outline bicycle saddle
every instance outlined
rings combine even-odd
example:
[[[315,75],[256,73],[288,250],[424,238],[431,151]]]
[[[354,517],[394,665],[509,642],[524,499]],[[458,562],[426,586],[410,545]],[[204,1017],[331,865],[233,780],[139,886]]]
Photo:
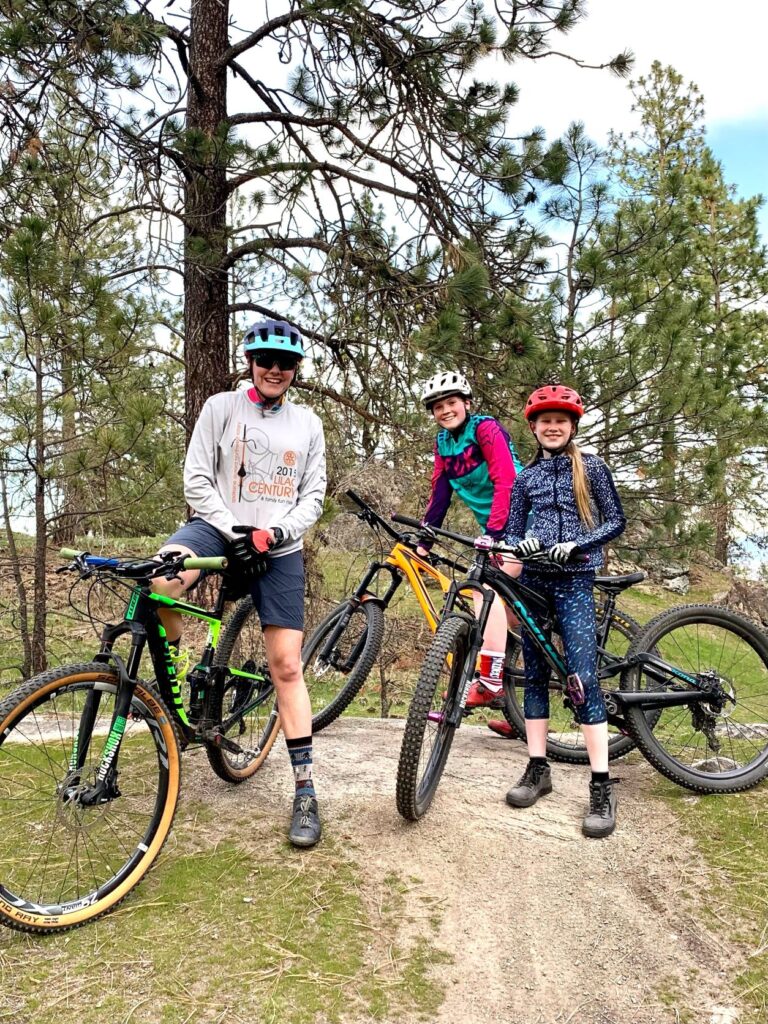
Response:
[[[634,573],[617,576],[596,576],[594,582],[595,587],[607,593],[617,594],[635,584],[640,582],[646,578],[646,573],[639,571]]]

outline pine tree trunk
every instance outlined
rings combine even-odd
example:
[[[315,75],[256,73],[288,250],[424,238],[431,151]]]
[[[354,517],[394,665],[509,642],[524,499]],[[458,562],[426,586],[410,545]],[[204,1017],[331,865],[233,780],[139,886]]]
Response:
[[[728,561],[728,554],[730,534],[729,525],[729,512],[727,504],[715,506],[713,511],[715,527],[715,536],[714,557],[719,561],[725,565]]]
[[[46,456],[42,359],[39,350],[36,354],[35,379],[35,495],[34,499],[36,530],[35,534],[33,607],[34,623],[32,635],[32,667],[35,674],[42,672],[47,668],[46,643],[47,607],[46,553],[47,547],[47,526],[45,504],[45,460]]]
[[[16,588],[19,607],[19,626],[23,652],[21,671],[22,679],[27,679],[32,673],[32,646],[29,628],[28,605],[27,593],[21,568],[21,562],[11,524],[11,514],[8,499],[6,474],[4,467],[0,472],[0,487],[2,494],[3,517],[13,577]]]
[[[79,474],[72,472],[70,460],[76,445],[75,437],[77,427],[74,409],[71,403],[64,402],[61,417],[61,462],[59,484],[59,491],[62,496],[59,513],[52,531],[51,542],[58,547],[71,545],[78,533],[82,532],[82,518],[81,511],[83,506]],[[61,360],[62,395],[69,396],[73,387],[72,357],[66,341],[62,340],[60,356]]]
[[[227,274],[221,267],[227,248],[227,189],[225,147],[226,141],[226,71],[216,64],[228,46],[229,0],[197,0],[192,6],[190,33],[191,44],[187,109],[187,131],[201,133],[207,145],[196,144],[188,165],[188,177],[185,192],[185,258],[184,277],[185,295],[186,429],[188,440],[205,401],[210,395],[229,388],[228,316]]]

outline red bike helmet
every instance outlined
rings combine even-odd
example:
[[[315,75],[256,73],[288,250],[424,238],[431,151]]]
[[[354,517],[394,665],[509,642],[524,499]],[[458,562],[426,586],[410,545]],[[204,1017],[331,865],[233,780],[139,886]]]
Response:
[[[563,385],[548,385],[537,389],[529,396],[525,406],[524,413],[526,420],[530,422],[532,418],[545,411],[563,411],[574,415],[578,421],[585,412],[581,397],[574,389]]]

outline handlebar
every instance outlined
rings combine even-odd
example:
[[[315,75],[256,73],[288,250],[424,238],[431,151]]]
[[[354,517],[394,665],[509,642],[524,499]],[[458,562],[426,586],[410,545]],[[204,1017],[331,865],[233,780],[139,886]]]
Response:
[[[359,516],[371,525],[379,525],[394,540],[413,548],[413,541],[411,537],[396,530],[357,494],[349,488],[345,494],[363,510]],[[463,572],[467,572],[467,566],[448,558],[432,553],[430,558],[434,564],[439,564]],[[418,520],[392,515],[393,520],[415,528],[420,534],[424,531]]]
[[[429,526],[425,526],[418,520],[396,513],[391,516],[394,521],[411,527],[416,529],[422,533],[431,533],[440,535],[457,542],[465,544],[469,546],[474,546],[474,539],[455,533],[434,527]]]
[[[394,539],[401,540],[401,535],[382,517],[358,495],[353,490],[349,489],[344,493],[363,510],[364,518],[370,523],[374,522],[379,526],[384,529],[387,534]]]
[[[476,545],[476,538],[470,537],[432,526],[426,527],[418,521],[396,513],[391,516],[393,520],[404,525],[415,527],[424,533],[429,534],[439,535],[467,546],[493,554],[507,554],[522,562],[537,563],[544,561],[552,565],[558,564],[542,557],[543,552],[532,557],[527,558],[518,554],[514,545],[509,545],[501,541],[489,543],[481,548]],[[579,564],[586,564],[589,560],[589,556],[582,553],[574,553],[568,561]]]
[[[69,548],[61,548],[60,557],[79,563],[83,567],[116,569],[115,574],[136,579],[164,574],[171,567],[183,570],[196,570],[223,571],[228,567],[227,557],[207,557],[187,556],[183,557],[180,552],[175,567],[173,560],[162,560],[150,559],[141,561],[133,560],[122,560],[112,557],[95,556],[86,551],[79,551]]]
[[[222,571],[228,567],[228,561],[226,557],[212,556],[206,557],[187,557],[183,563],[184,570],[199,570]]]

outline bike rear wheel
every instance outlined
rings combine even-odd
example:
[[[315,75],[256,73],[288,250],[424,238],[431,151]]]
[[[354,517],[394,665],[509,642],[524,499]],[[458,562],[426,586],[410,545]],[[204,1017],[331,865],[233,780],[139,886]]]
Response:
[[[102,802],[86,807],[78,798],[94,784],[112,719],[118,687],[118,673],[103,664],[91,663],[61,667],[34,677],[0,703],[0,913],[0,923],[21,931],[43,933],[64,931],[92,921],[113,909],[142,880],[157,857],[171,829],[179,793],[181,773],[179,738],[165,703],[144,684],[137,682],[117,759],[112,793]],[[91,726],[80,733],[80,722],[90,715]]]
[[[559,698],[563,691],[558,685],[551,690],[550,719],[547,743],[547,756],[555,762],[578,764],[588,764],[589,760],[581,729],[571,709],[565,706]],[[519,642],[514,649],[508,644],[507,659],[504,676],[505,716],[512,726],[525,737],[524,703],[525,677],[521,646]],[[611,661],[625,656],[632,642],[642,631],[641,625],[625,613],[613,610],[606,645],[598,655],[598,670]],[[627,754],[635,745],[634,740],[609,723],[608,757],[612,761]],[[597,608],[597,622],[601,623],[601,607]]]
[[[279,733],[280,721],[274,687],[269,678],[260,622],[250,595],[238,602],[231,615],[216,650],[213,666],[225,666],[264,677],[261,683],[242,676],[227,675],[223,688],[211,701],[211,714],[220,722],[235,716],[225,735],[242,749],[240,753],[212,743],[206,743],[208,760],[214,772],[222,779],[237,784],[253,776],[264,763]],[[264,698],[243,715],[236,715],[238,705],[245,708],[257,698]]]
[[[306,642],[302,651],[304,675],[312,706],[312,732],[319,732],[342,714],[358,694],[378,657],[384,635],[384,613],[380,605],[374,601],[354,602],[347,600],[336,606],[318,626]],[[349,620],[341,626],[345,616]]]
[[[425,814],[431,804],[445,766],[456,728],[449,720],[456,711],[464,689],[474,676],[474,660],[471,656],[472,627],[466,618],[454,616],[444,620],[438,628],[423,664],[407,717],[398,766],[396,800],[399,813],[408,820],[417,820]]]
[[[698,792],[738,792],[752,787],[768,775],[768,641],[760,629],[744,618],[720,608],[708,606],[683,606],[661,614],[651,621],[630,648],[630,655],[650,652],[676,668],[713,686],[731,699],[718,699],[716,694],[710,702],[663,708],[652,727],[641,707],[627,709],[627,721],[634,738],[649,762],[671,781]],[[691,689],[683,681],[668,685],[654,679],[649,670],[641,666],[627,671],[622,675],[622,690],[657,692]]]

